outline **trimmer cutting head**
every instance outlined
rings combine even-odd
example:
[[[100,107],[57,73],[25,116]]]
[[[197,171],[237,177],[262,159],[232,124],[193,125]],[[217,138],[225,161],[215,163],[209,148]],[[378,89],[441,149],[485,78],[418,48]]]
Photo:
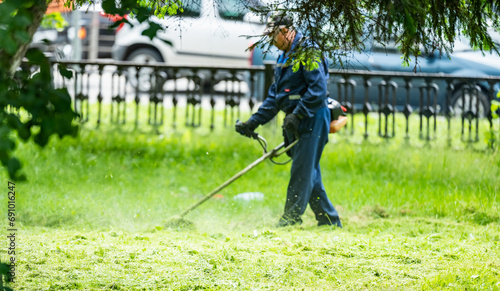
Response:
[[[194,229],[195,227],[194,223],[190,222],[190,221],[183,218],[183,217],[213,196],[218,193],[227,186],[240,177],[265,160],[269,158],[272,160],[272,158],[281,155],[287,151],[297,143],[298,139],[293,142],[289,145],[285,147],[285,143],[282,143],[273,149],[267,152],[267,143],[264,138],[260,136],[256,133],[250,135],[259,141],[264,149],[264,155],[258,159],[241,171],[228,180],[223,183],[202,198],[177,216],[175,216],[166,221],[165,228],[174,229]]]
[[[165,224],[165,228],[177,230],[192,230],[196,228],[193,222],[179,216],[174,216],[166,221]]]

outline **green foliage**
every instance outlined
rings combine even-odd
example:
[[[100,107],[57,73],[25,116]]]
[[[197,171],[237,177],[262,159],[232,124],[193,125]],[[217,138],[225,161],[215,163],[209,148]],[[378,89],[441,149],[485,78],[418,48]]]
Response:
[[[293,71],[296,72],[299,70],[300,66],[302,66],[307,70],[311,71],[319,68],[322,59],[321,52],[313,48],[311,49],[306,49],[301,51],[290,61],[292,66]]]
[[[105,0],[103,2],[103,9],[108,13],[122,15],[128,14],[136,18],[140,22],[147,22],[150,26],[141,33],[151,39],[156,37],[158,32],[166,28],[155,22],[151,22],[149,18],[152,15],[162,18],[167,15],[171,16],[177,14],[178,11],[183,12],[181,0],[167,0],[169,1],[159,0],[154,1],[146,0],[132,0],[122,1],[120,6],[117,6],[115,1]],[[125,22],[131,24],[125,17],[112,25],[112,27],[116,27]],[[172,44],[168,41],[162,40],[170,44]]]
[[[150,22],[149,28],[145,29],[142,33],[142,35],[148,36],[151,40],[152,39],[157,36],[157,32],[163,30],[163,27],[160,25],[156,23],[152,22],[151,24]]]
[[[76,115],[71,108],[71,99],[66,89],[54,89],[52,85],[50,65],[43,54],[39,51],[33,50],[28,53],[27,57],[31,65],[38,64],[37,71],[31,72],[32,66],[26,66],[24,70],[17,71],[13,79],[5,76],[8,74],[4,71],[0,80],[0,97],[4,110],[0,115],[0,125],[2,138],[0,145],[0,159],[3,165],[7,167],[11,179],[24,179],[19,172],[21,165],[19,161],[10,155],[15,148],[15,143],[11,133],[15,131],[23,142],[33,138],[34,142],[42,147],[46,145],[51,135],[56,134],[60,137],[67,135],[75,136],[78,128],[73,124],[73,120]]]
[[[176,14],[179,12],[177,11],[183,12],[182,8],[183,4],[181,0],[154,1],[146,0],[140,0],[138,1],[141,6],[150,8],[154,14],[155,15],[160,18],[162,18],[166,16],[167,15],[171,16]]]
[[[413,56],[416,69],[421,53],[428,53],[436,51],[445,54],[453,52],[453,45],[459,36],[469,40],[471,46],[483,51],[494,51],[498,53],[498,44],[494,43],[487,29],[492,25],[498,28],[500,20],[500,1],[475,0],[469,1],[451,1],[415,0],[389,1],[385,0],[369,1],[338,0],[328,1],[317,0],[305,1],[290,0],[281,2],[276,7],[277,1],[272,1],[267,5],[256,10],[257,13],[265,14],[271,11],[279,10],[293,18],[295,22],[294,26],[300,30],[307,33],[310,38],[319,45],[320,49],[328,54],[331,59],[344,66],[350,51],[362,51],[365,47],[366,41],[371,39],[383,45],[393,41],[402,53],[402,64],[408,66]],[[262,36],[258,43],[264,43],[268,40]]]
[[[123,15],[132,14],[137,18],[139,22],[143,22],[148,21],[149,16],[155,15],[162,19],[166,15],[173,15],[182,10],[182,0],[123,0],[119,2],[112,0],[102,0],[102,7],[105,12],[109,14]],[[89,0],[76,0],[76,5],[80,5],[91,2]]]
[[[78,128],[73,124],[73,120],[76,115],[71,108],[71,100],[67,91],[63,89],[54,89],[52,85],[51,65],[43,53],[37,50],[30,50],[26,56],[28,63],[13,73],[11,71],[11,64],[19,50],[29,42],[32,36],[28,33],[34,13],[35,6],[40,4],[35,1],[25,1],[7,0],[0,3],[0,64],[0,132],[0,161],[6,168],[11,179],[20,180],[26,178],[20,172],[21,164],[17,158],[12,155],[17,145],[13,135],[15,131],[21,141],[28,141],[31,137],[34,142],[42,147],[46,145],[51,135],[56,134],[60,137],[67,135],[75,136]]]
[[[62,31],[67,25],[68,27],[68,22],[62,17],[61,13],[57,12],[52,12],[54,13],[46,14],[44,17],[40,25],[41,27],[46,28],[54,28],[59,31]]]

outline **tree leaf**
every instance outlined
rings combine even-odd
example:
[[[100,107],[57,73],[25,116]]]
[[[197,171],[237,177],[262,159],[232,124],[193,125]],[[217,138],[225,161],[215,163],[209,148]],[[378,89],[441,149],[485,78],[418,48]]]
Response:
[[[5,38],[2,38],[0,41],[0,47],[4,49],[9,55],[14,55],[16,52],[18,48],[18,46],[13,39],[9,36],[5,36]]]
[[[144,30],[142,33],[142,35],[148,36],[151,40],[152,39],[155,37],[156,37],[158,31],[163,29],[164,28],[160,25],[154,22],[150,22],[149,25],[150,25],[148,29]]]
[[[135,13],[136,17],[137,20],[142,23],[143,22],[148,20],[151,15],[151,11],[150,8],[146,7],[139,7],[136,11]]]
[[[122,18],[116,21],[108,27],[110,28],[108,29],[113,29],[117,28],[121,25],[126,23],[127,24],[131,26],[133,26],[133,23],[132,23],[127,19],[125,18],[126,17]]]
[[[102,7],[105,12],[109,14],[119,14],[120,11],[119,10],[116,6],[116,1],[114,0],[103,0],[102,3]]]
[[[70,79],[73,77],[73,71],[67,69],[65,65],[59,63],[58,66],[59,73],[65,78]]]
[[[30,62],[38,64],[46,60],[46,57],[40,49],[34,48],[36,49],[31,49],[26,53],[26,57]]]

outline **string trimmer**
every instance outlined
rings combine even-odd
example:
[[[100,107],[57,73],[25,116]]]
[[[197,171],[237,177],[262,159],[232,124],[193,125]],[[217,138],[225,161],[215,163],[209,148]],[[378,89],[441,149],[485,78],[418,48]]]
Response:
[[[165,226],[171,228],[176,228],[181,227],[192,226],[193,223],[183,218],[185,216],[193,210],[205,202],[213,196],[229,185],[233,182],[265,160],[269,158],[273,163],[278,164],[287,164],[290,160],[283,162],[277,162],[273,160],[275,158],[285,153],[297,143],[298,139],[286,146],[284,142],[279,145],[271,150],[267,152],[267,141],[261,136],[257,133],[253,132],[251,136],[254,139],[258,141],[264,150],[264,154],[258,159],[252,163],[235,175],[217,187],[191,206],[185,210],[177,216],[175,216],[167,221]]]

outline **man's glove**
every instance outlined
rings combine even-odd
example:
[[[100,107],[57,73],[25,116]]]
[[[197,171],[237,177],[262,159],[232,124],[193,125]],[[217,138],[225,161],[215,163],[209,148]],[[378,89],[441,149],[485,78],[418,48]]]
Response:
[[[238,120],[236,121],[235,130],[242,135],[249,137],[253,137],[257,135],[254,131],[257,126],[254,124],[250,122],[242,122]]]
[[[298,115],[291,113],[293,114],[288,114],[284,119],[283,125],[282,127],[286,130],[293,132],[297,137],[298,135],[298,130],[300,122],[301,119],[300,119]]]

